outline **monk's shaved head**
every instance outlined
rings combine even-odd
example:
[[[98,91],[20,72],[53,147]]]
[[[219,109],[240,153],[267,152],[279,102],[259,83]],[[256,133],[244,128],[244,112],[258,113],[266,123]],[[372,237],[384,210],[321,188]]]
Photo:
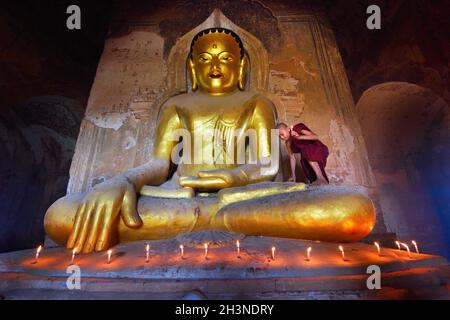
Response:
[[[290,136],[290,131],[288,126],[287,125],[287,124],[280,122],[282,123],[278,123],[276,127],[279,131],[279,136],[282,140],[286,141],[289,140]]]

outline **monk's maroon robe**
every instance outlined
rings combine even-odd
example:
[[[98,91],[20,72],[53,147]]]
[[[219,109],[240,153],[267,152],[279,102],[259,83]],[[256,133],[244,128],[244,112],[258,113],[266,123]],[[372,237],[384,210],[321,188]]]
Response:
[[[318,179],[314,171],[308,162],[309,161],[317,162],[320,168],[325,179],[329,182],[328,178],[325,171],[325,168],[329,151],[326,145],[319,140],[299,140],[291,135],[290,140],[292,153],[301,153],[301,163],[303,171],[305,175],[311,183],[312,182]],[[303,135],[300,131],[305,130],[311,131],[305,124],[299,123],[294,126],[292,130],[296,131],[299,135]]]

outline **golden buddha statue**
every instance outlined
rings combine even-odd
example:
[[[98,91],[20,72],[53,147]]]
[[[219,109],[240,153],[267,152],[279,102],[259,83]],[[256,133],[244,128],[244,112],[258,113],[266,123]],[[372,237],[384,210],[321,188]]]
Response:
[[[78,253],[105,250],[120,242],[171,238],[180,234],[205,230],[217,230],[267,236],[330,241],[357,241],[369,234],[375,224],[375,212],[371,200],[361,193],[344,188],[315,187],[309,188],[303,184],[283,182],[271,182],[278,171],[278,136],[271,133],[276,124],[276,115],[273,103],[261,94],[244,90],[247,61],[242,41],[232,30],[213,28],[201,32],[194,37],[188,61],[192,79],[193,92],[177,95],[167,100],[160,109],[154,154],[148,163],[118,175],[94,187],[90,192],[70,194],[56,201],[47,211],[44,224],[47,234],[55,241]],[[170,180],[169,173],[177,154],[182,150],[182,159]],[[235,138],[238,146],[244,147],[243,164],[236,153]],[[274,153],[277,161],[268,163]]]

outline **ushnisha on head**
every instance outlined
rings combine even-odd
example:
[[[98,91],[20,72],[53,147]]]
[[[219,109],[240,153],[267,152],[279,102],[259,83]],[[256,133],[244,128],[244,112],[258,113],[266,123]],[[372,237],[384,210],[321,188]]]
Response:
[[[289,140],[290,136],[290,129],[287,124],[283,123],[279,123],[276,127],[279,131],[279,135],[280,139],[284,140],[285,141]]]
[[[244,91],[245,82],[246,60],[244,47],[242,41],[236,33],[230,30],[222,28],[211,28],[199,32],[192,40],[189,57],[189,67],[191,72],[193,91],[197,90],[211,94],[219,94],[230,93],[238,89]]]

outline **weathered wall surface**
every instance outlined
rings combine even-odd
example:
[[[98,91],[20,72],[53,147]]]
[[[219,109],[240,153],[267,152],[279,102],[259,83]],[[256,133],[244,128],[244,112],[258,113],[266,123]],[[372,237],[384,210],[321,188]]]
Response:
[[[318,134],[331,151],[327,169],[332,183],[358,184],[366,187],[373,193],[375,184],[367,158],[367,154],[342,61],[331,29],[324,14],[316,9],[290,1],[226,1],[205,1],[200,4],[179,1],[179,6],[173,1],[170,6],[157,3],[152,7],[145,3],[132,7],[118,3],[117,14],[115,18],[100,61],[83,122],[72,165],[68,193],[87,190],[96,184],[118,173],[141,164],[148,160],[151,155],[158,111],[161,103],[171,95],[188,91],[190,82],[186,72],[186,59],[192,37],[202,29],[215,26],[231,28],[241,36],[250,58],[250,77],[249,90],[261,92],[270,97],[276,105],[280,120],[293,124],[302,121]],[[189,16],[181,16],[181,12],[190,12]]]

